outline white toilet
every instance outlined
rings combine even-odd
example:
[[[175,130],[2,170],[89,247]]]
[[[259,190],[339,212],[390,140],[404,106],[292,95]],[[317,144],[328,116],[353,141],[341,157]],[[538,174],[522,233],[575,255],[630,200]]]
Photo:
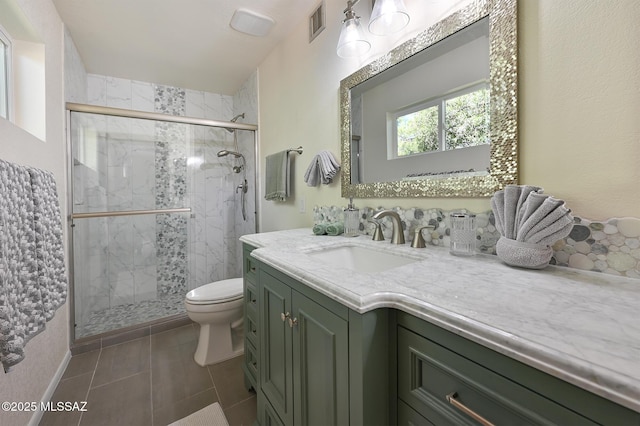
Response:
[[[194,358],[197,364],[203,366],[227,360],[243,353],[243,339],[241,335],[243,322],[243,278],[233,278],[206,284],[188,292],[186,296],[185,305],[188,316],[191,320],[200,324],[200,336]]]

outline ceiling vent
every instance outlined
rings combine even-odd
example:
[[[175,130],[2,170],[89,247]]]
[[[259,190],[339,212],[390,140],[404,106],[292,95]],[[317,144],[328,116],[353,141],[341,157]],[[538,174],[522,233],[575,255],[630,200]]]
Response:
[[[323,0],[318,6],[313,13],[309,18],[309,42],[313,41],[325,28],[325,4]]]
[[[231,19],[230,26],[234,29],[240,32],[254,36],[263,37],[267,35],[275,23],[273,19],[267,16],[256,13],[246,9],[237,9]]]

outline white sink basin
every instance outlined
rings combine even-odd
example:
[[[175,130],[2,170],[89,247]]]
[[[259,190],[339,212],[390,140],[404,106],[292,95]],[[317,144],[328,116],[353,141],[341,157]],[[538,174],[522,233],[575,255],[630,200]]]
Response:
[[[326,263],[330,267],[335,267],[344,268],[364,273],[384,271],[393,268],[409,264],[418,261],[417,259],[406,257],[392,253],[374,250],[364,247],[351,245],[346,246],[330,247],[325,249],[311,252],[308,255],[320,262]]]

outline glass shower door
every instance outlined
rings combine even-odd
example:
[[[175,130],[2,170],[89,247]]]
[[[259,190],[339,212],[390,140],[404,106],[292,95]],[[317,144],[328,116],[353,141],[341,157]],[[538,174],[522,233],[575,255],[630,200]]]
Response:
[[[182,304],[188,285],[190,194],[187,188],[190,178],[187,160],[193,148],[189,125],[130,118],[71,112],[71,142],[73,157],[73,266],[76,339],[142,323],[184,312]]]

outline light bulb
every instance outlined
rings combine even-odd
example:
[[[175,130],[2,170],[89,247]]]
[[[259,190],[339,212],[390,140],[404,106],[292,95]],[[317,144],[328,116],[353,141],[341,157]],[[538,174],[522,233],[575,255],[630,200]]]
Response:
[[[368,28],[371,33],[377,35],[387,35],[395,33],[404,28],[410,22],[410,17],[402,0],[376,0],[369,24]]]
[[[337,55],[344,58],[358,56],[368,52],[371,46],[370,43],[366,40],[358,17],[354,16],[350,17],[348,16],[343,23],[337,47]]]

